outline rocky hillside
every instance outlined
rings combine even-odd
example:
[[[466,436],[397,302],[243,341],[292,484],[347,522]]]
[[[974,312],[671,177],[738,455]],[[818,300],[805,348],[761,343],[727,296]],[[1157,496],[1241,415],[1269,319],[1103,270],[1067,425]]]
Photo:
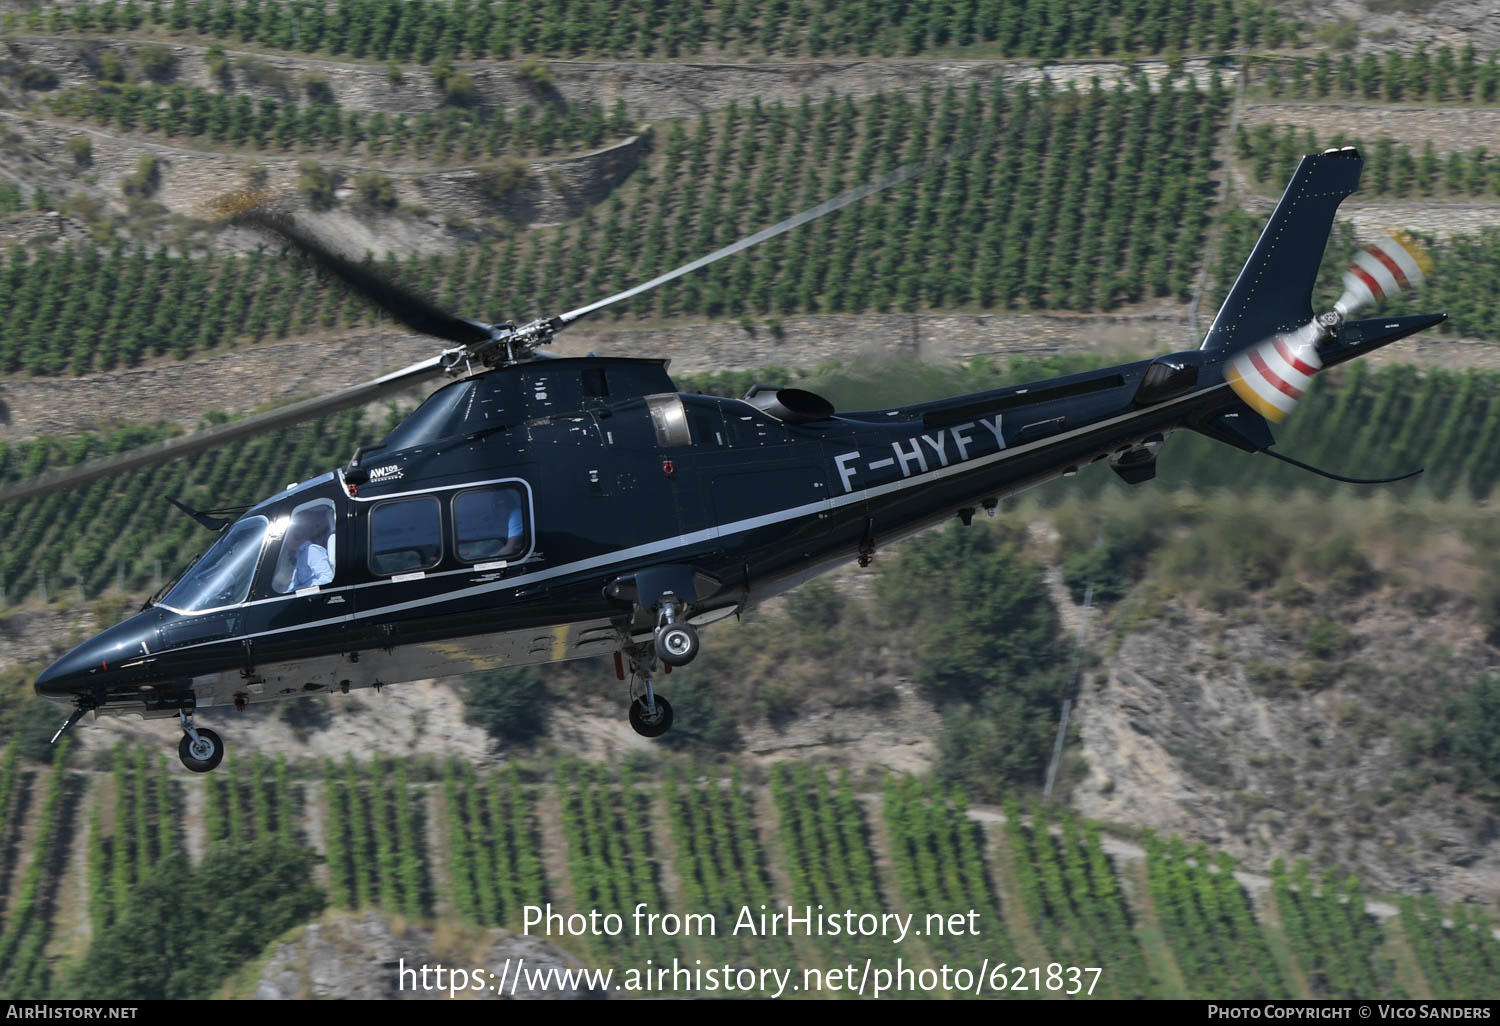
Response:
[[[534,973],[576,972],[584,963],[541,940],[504,931],[467,931],[468,936],[455,937],[451,930],[441,939],[433,928],[400,927],[377,913],[333,914],[298,929],[288,939],[271,944],[257,973],[251,969],[229,985],[227,996],[245,996],[260,1000],[433,1000],[455,996],[437,986],[435,973],[421,978],[421,967],[459,968],[500,981],[522,963]],[[559,986],[536,988],[519,986],[482,997],[524,1000],[549,999],[597,999],[609,996],[580,988],[569,990]],[[402,969],[415,967],[415,976],[402,977]],[[445,973],[444,986],[451,984]]]
[[[1412,769],[1403,750],[1403,727],[1420,727],[1423,706],[1445,702],[1456,682],[1496,669],[1500,655],[1461,614],[1419,615],[1400,600],[1373,598],[1341,608],[1358,666],[1334,672],[1335,684],[1299,687],[1296,678],[1305,658],[1277,627],[1274,607],[1231,618],[1173,602],[1162,608],[1162,622],[1144,625],[1122,639],[1081,691],[1078,706],[1080,750],[1088,772],[1071,799],[1085,815],[1120,823],[1143,823],[1199,839],[1251,865],[1268,865],[1276,858],[1306,856],[1319,865],[1357,866],[1372,887],[1387,893],[1430,891],[1488,905],[1500,891],[1499,817],[1494,805],[1459,794]]]

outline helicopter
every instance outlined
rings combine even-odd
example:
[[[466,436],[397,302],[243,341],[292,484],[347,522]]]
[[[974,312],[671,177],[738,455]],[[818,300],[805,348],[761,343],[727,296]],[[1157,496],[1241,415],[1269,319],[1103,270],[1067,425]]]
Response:
[[[674,713],[655,680],[698,655],[700,628],[736,615],[811,578],[956,516],[966,524],[1011,494],[1101,461],[1131,485],[1151,480],[1165,439],[1183,429],[1341,481],[1380,483],[1317,469],[1275,450],[1271,426],[1291,413],[1314,374],[1443,322],[1445,313],[1351,320],[1352,313],[1422,283],[1432,266],[1417,242],[1402,233],[1379,239],[1356,255],[1333,310],[1314,316],[1311,293],[1338,206],[1358,185],[1363,161],[1352,146],[1304,156],[1198,348],[1077,374],[889,409],[842,411],[807,389],[756,385],[738,399],[681,393],[662,359],[554,356],[544,346],[570,323],[921,173],[904,168],[613,297],[523,325],[460,319],[336,253],[284,216],[253,208],[237,218],[278,238],[409,328],[452,344],[431,358],[371,381],[138,452],[100,460],[0,492],[0,502],[50,491],[374,400],[436,377],[447,380],[380,442],[359,447],[347,463],[238,511],[182,509],[218,535],[210,547],[132,615],[58,658],[35,681],[36,694],[72,709],[54,741],[89,713],[178,718],[183,731],[178,754],[189,771],[211,771],[225,756],[221,736],[195,722],[195,712],[512,666],[611,656],[636,732],[655,738],[670,728]]]

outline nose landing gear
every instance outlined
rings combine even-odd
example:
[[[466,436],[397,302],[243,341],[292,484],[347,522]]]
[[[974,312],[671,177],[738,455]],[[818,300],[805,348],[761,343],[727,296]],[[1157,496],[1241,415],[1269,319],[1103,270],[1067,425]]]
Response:
[[[658,624],[655,632],[654,643],[656,653],[664,663],[670,666],[685,666],[695,658],[699,649],[699,639],[695,628],[687,621],[677,621],[681,606],[670,596],[661,603]]]
[[[179,757],[185,767],[194,772],[207,772],[220,765],[224,754],[224,744],[216,733],[206,728],[195,728],[192,713],[179,710],[179,716],[184,732],[179,744]]]

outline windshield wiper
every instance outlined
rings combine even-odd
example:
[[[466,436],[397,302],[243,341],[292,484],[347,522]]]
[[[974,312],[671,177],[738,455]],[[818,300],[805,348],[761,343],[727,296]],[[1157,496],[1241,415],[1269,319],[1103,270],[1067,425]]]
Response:
[[[187,564],[145,600],[139,611],[144,611],[152,607],[196,564],[203,554],[199,552]]]

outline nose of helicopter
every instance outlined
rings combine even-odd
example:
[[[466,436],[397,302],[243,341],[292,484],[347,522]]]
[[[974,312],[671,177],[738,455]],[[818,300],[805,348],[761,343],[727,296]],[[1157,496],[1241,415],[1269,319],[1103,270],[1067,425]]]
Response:
[[[46,668],[36,679],[34,689],[38,696],[52,701],[66,704],[72,701],[74,696],[87,690],[90,666],[98,667],[101,663],[93,658],[94,645],[89,641],[69,652]]]
[[[52,663],[36,679],[34,689],[37,696],[62,704],[72,704],[76,698],[98,690],[108,672],[121,663],[145,651],[142,645],[148,643],[148,634],[154,634],[154,625],[138,614],[82,643]]]

